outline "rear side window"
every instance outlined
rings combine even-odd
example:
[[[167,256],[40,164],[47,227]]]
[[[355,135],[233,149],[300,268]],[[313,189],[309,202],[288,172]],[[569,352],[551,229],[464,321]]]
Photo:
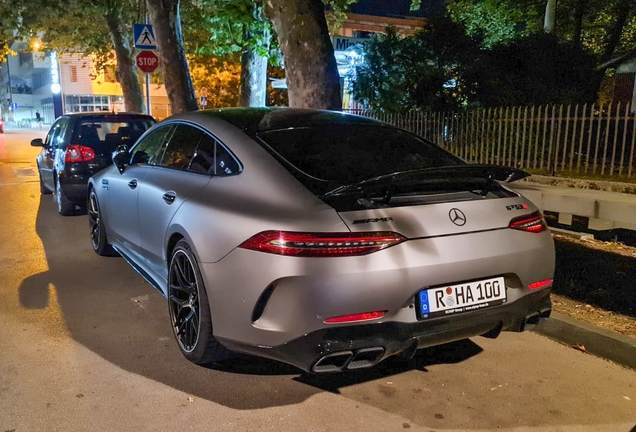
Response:
[[[240,172],[240,165],[224,146],[208,134],[203,134],[189,168],[190,172],[204,173],[219,176],[226,176],[236,174]]]
[[[462,160],[406,131],[384,125],[319,125],[321,126],[278,130],[259,133],[258,137],[281,157],[297,169],[317,179],[343,184],[349,184],[375,177],[396,172],[427,168],[465,164]]]
[[[167,125],[154,130],[144,137],[132,150],[131,164],[137,164],[156,165],[161,159],[163,149],[163,145],[172,129],[172,125]]]
[[[113,151],[120,145],[132,146],[142,134],[154,124],[154,120],[141,118],[139,119],[121,119],[96,118],[92,119],[82,119],[78,120],[73,132],[71,143],[90,147],[101,153],[108,153]]]
[[[187,170],[194,155],[198,144],[204,134],[201,130],[191,126],[183,124],[178,124],[172,135],[159,165],[165,167],[182,170]]]

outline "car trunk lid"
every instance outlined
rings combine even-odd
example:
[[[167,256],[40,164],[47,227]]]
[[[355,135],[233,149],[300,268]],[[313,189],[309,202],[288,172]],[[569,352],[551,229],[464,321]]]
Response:
[[[523,198],[502,186],[499,182],[511,182],[527,176],[525,172],[511,168],[483,165],[465,165],[412,171],[373,178],[351,185],[341,186],[323,195],[322,199],[334,207],[352,232],[379,231],[393,231],[410,238],[416,238],[451,235],[504,228],[508,226],[512,218],[531,211]]]

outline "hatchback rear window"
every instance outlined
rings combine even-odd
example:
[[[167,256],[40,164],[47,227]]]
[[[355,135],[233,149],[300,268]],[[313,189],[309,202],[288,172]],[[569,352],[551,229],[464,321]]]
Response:
[[[142,119],[129,119],[125,120],[119,119],[92,119],[80,120],[74,129],[70,144],[77,144],[91,147],[99,152],[110,152],[116,149],[118,145],[124,144],[130,146],[132,146],[142,134],[154,124],[153,120],[140,118]]]
[[[259,133],[258,137],[289,163],[299,170],[315,178],[335,183],[348,184],[391,173],[411,170],[465,164],[462,160],[404,130],[381,125],[370,125],[323,125],[312,127],[277,130]]]

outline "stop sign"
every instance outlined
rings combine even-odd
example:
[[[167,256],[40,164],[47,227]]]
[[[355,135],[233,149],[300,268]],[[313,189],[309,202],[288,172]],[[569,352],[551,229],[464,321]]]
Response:
[[[153,73],[158,67],[159,63],[157,55],[153,51],[149,51],[145,50],[137,54],[136,61],[137,66],[142,72],[147,73]]]

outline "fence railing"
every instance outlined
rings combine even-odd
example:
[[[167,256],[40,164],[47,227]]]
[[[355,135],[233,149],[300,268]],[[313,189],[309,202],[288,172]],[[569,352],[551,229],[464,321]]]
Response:
[[[357,110],[351,112],[380,120],[411,131],[470,162],[513,166],[536,173],[604,177],[636,177],[634,166],[636,135],[636,118],[630,105],[618,103],[602,105],[592,104],[534,106],[530,107],[506,107],[454,112],[412,112],[400,115]]]

